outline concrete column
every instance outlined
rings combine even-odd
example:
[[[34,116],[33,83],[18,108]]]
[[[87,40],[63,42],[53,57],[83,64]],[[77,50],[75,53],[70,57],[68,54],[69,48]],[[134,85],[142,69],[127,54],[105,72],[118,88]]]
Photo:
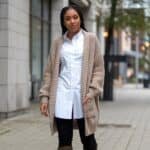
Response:
[[[7,106],[8,92],[8,88],[7,84],[8,76],[7,78],[8,72],[8,20],[7,22],[8,14],[8,8],[7,1],[3,2],[5,1],[0,0],[0,112],[5,112],[3,111],[7,110]]]
[[[57,37],[60,35],[61,35],[62,30],[61,32],[60,19],[60,12],[63,7],[68,5],[69,1],[67,0],[54,0],[56,1],[52,1],[52,5],[51,9],[52,13],[52,19],[51,23],[52,21],[51,30],[51,37],[52,37],[51,39],[52,41]]]
[[[104,26],[101,26],[100,29],[100,34],[99,32],[100,36],[100,44],[102,55],[106,54],[105,53],[105,40],[104,33],[105,31]]]
[[[90,6],[84,9],[86,10],[83,11],[83,15],[87,17],[83,17],[85,18],[85,25],[88,31],[96,33],[97,29],[96,31],[96,7],[94,2],[92,2]]]
[[[23,1],[25,0],[14,0],[16,1],[8,0],[0,0],[0,69],[1,67],[0,76],[0,117],[8,117],[15,114],[15,113],[28,107],[29,107],[30,84],[29,59],[29,4],[29,0]]]

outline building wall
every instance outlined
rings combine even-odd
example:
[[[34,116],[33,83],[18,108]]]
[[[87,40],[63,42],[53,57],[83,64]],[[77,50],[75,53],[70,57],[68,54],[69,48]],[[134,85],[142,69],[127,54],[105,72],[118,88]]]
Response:
[[[97,8],[95,6],[92,2],[91,5],[87,8],[85,8],[85,12],[84,10],[83,15],[86,16],[85,19],[85,24],[88,30],[88,31],[96,33],[96,29],[97,31],[96,26],[96,13],[95,9]]]
[[[7,99],[8,91],[7,81],[8,79],[7,75],[8,73],[8,39],[7,41],[8,37],[8,33],[7,35],[8,27],[8,20],[7,22],[8,14],[8,6],[6,0],[4,3],[4,0],[0,0],[0,70],[1,68],[0,75],[0,110],[3,111],[7,109],[7,102],[6,104],[8,97]]]
[[[100,40],[99,38],[100,42],[100,46],[102,55],[106,54],[105,53],[105,39],[104,34],[105,30],[104,26],[101,26],[100,29],[99,33],[100,31],[99,36]]]
[[[126,52],[130,52],[132,50],[131,45],[131,37],[127,35],[128,34],[124,32],[126,31],[122,31],[121,34],[121,54],[125,54]]]
[[[68,5],[69,3],[69,1],[67,0],[53,0],[51,6],[52,16],[50,17],[52,17],[51,32],[51,40],[54,41],[52,40],[56,39],[56,37],[60,36],[62,31],[61,32],[60,21],[60,12],[63,7]]]
[[[1,67],[0,76],[0,115],[6,117],[12,114],[8,112],[11,112],[22,109],[27,108],[29,105],[29,92],[30,88],[29,87],[30,83],[29,60],[29,0],[23,1],[25,0],[14,0],[16,1],[8,0],[0,0],[0,69]]]

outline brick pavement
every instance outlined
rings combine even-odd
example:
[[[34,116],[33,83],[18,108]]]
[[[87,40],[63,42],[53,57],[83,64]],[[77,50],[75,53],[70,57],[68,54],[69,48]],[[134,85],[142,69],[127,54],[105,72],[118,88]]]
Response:
[[[140,88],[136,89],[132,86],[126,86],[122,88],[115,89],[114,95],[115,99],[113,102],[101,102],[101,113],[100,124],[98,129],[96,133],[97,143],[98,141],[99,146],[98,150],[149,150],[150,144],[150,89],[142,89]],[[57,133],[53,136],[50,135],[49,123],[48,119],[42,116],[39,111],[38,104],[34,102],[31,107],[25,114],[5,120],[0,123],[0,150],[43,150],[41,149],[48,150],[56,150],[57,144]],[[74,131],[73,146],[75,150],[82,150],[82,146],[78,135],[78,131]]]

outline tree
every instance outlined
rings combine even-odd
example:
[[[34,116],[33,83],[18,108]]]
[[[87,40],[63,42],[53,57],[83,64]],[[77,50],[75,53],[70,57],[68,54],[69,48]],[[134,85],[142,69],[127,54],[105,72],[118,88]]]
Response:
[[[104,21],[104,23],[106,27],[108,32],[108,36],[106,40],[105,55],[105,73],[104,88],[104,92],[103,99],[106,100],[113,100],[113,64],[114,63],[110,62],[110,53],[113,46],[113,33],[114,29],[119,28],[124,29],[122,28],[130,27],[131,31],[134,33],[136,33],[138,31],[144,32],[143,31],[147,30],[148,33],[150,33],[149,29],[150,31],[149,17],[145,17],[143,7],[140,7],[140,9],[135,7],[136,8],[129,7],[125,8],[124,9],[123,4],[125,1],[121,0],[110,0],[110,6],[111,4],[110,11],[110,16],[105,16]],[[129,5],[129,6],[137,4],[141,6],[144,6],[145,2],[144,0],[130,0],[125,2],[131,3]],[[99,0],[99,3],[102,4],[106,1],[104,0]],[[102,11],[101,14],[103,13]]]
[[[108,37],[106,39],[105,55],[105,60],[104,58],[105,64],[105,72],[104,87],[104,94],[103,99],[110,100],[114,99],[113,98],[113,73],[112,75],[113,69],[113,65],[111,62],[111,67],[109,63],[110,63],[107,58],[109,58],[110,51],[113,43],[113,38],[114,22],[116,14],[116,12],[117,0],[112,0],[111,3],[112,4],[111,8],[111,12],[110,15],[111,13],[108,23]]]

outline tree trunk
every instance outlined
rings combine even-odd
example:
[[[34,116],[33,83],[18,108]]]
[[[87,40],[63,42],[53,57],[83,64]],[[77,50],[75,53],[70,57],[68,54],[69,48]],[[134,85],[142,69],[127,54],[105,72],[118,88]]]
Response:
[[[112,3],[111,9],[111,13],[108,26],[108,37],[106,39],[105,55],[104,59],[105,63],[105,72],[104,87],[104,91],[103,100],[113,100],[113,62],[110,62],[110,58],[109,60],[110,55],[110,51],[112,47],[113,43],[113,36],[114,22],[116,11],[117,0],[111,0],[111,5]]]

